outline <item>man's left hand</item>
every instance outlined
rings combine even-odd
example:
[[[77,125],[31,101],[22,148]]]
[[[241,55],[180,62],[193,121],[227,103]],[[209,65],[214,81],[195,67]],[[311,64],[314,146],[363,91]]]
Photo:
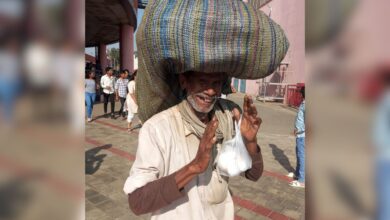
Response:
[[[257,151],[257,136],[256,136],[262,122],[261,118],[257,116],[257,112],[256,108],[253,103],[253,99],[249,96],[245,95],[244,99],[243,108],[243,116],[242,118],[240,130],[245,144],[248,149],[249,152],[255,152]],[[233,110],[234,118],[238,121],[240,117],[240,113],[237,108]],[[256,147],[256,149],[251,149],[255,147]]]

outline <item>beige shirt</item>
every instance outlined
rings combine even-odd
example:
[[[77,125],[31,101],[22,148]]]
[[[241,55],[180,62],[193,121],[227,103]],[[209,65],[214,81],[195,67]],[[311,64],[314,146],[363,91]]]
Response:
[[[138,106],[135,102],[131,96],[132,95],[130,94],[135,95],[135,80],[133,80],[128,83],[128,93],[126,99],[127,104],[129,112],[130,112],[134,114],[138,112]]]
[[[176,106],[173,107],[154,116],[145,123],[142,128],[139,135],[139,143],[135,161],[130,171],[130,174],[125,183],[124,188],[124,192],[128,194],[150,182],[171,174],[182,168],[195,158],[199,144],[199,139],[188,130],[183,124],[182,118]],[[152,213],[152,219],[165,219],[169,220],[176,219],[192,219],[196,220],[201,219],[219,220],[222,219],[230,220],[234,219],[234,208],[232,199],[228,189],[227,178],[219,176],[211,163],[208,170],[195,178],[184,187],[186,195],[167,206],[157,211]],[[213,160],[214,162],[218,150],[213,153]],[[221,144],[217,144],[216,149],[220,149]]]

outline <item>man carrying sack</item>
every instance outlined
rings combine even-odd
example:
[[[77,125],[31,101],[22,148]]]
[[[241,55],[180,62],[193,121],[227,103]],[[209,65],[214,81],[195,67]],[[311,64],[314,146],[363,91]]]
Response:
[[[288,48],[288,42],[281,28],[263,13],[237,0],[218,1],[214,0],[204,1],[180,0],[174,1],[156,0],[149,2],[144,14],[142,22],[137,32],[137,46],[140,57],[138,70],[136,94],[140,119],[145,122],[140,132],[136,159],[123,188],[128,197],[129,206],[136,215],[152,212],[152,219],[234,219],[234,210],[232,198],[228,189],[229,178],[220,174],[216,162],[223,144],[235,136],[233,120],[239,120],[242,114],[240,131],[246,148],[252,160],[252,167],[242,174],[248,179],[256,182],[261,176],[263,169],[263,160],[256,136],[261,123],[252,99],[245,95],[243,111],[232,101],[219,98],[228,78],[255,79],[266,77],[274,71],[285,56]]]

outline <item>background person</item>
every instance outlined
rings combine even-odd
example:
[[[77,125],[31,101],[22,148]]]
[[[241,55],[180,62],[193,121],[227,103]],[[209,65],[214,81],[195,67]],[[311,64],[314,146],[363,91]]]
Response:
[[[129,82],[129,81],[127,78],[127,72],[124,70],[122,70],[119,78],[116,82],[115,84],[116,100],[119,100],[121,104],[121,106],[119,112],[119,116],[122,116],[124,120],[125,119],[124,106],[126,100],[127,92],[127,86]]]
[[[295,176],[296,180],[290,182],[290,186],[302,188],[306,187],[305,186],[305,87],[302,87],[300,92],[303,98],[303,100],[299,107],[295,123],[294,135],[296,136],[296,151],[297,163],[295,173],[295,175],[288,174],[291,177]]]
[[[113,69],[110,67],[106,67],[105,71],[106,73],[101,79],[101,87],[103,88],[104,102],[104,113],[105,117],[108,117],[107,111],[107,107],[109,101],[111,105],[111,118],[114,119],[115,102],[115,98],[114,83],[115,78],[113,75]]]
[[[135,72],[130,76],[130,80],[128,84],[128,92],[126,100],[127,108],[128,111],[127,120],[128,125],[127,123],[128,132],[131,132],[133,128],[131,127],[134,116],[138,111],[138,107],[135,96],[135,86],[136,88],[135,82],[137,71],[136,69]]]
[[[98,85],[96,84],[95,77],[95,72],[91,70],[90,70],[86,72],[85,87],[85,100],[87,107],[87,121],[90,122],[92,121],[92,115],[93,107],[96,97],[96,90],[98,89]]]

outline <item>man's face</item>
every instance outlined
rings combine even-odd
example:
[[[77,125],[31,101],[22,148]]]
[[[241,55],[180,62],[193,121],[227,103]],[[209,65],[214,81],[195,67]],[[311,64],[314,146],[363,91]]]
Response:
[[[202,113],[207,113],[212,110],[217,99],[221,94],[222,86],[224,77],[224,73],[198,73],[194,72],[184,76],[183,74],[180,78],[181,84],[183,88],[187,90],[187,99],[188,101],[195,111]]]
[[[110,70],[107,72],[108,76],[112,76],[113,74],[113,70]]]

